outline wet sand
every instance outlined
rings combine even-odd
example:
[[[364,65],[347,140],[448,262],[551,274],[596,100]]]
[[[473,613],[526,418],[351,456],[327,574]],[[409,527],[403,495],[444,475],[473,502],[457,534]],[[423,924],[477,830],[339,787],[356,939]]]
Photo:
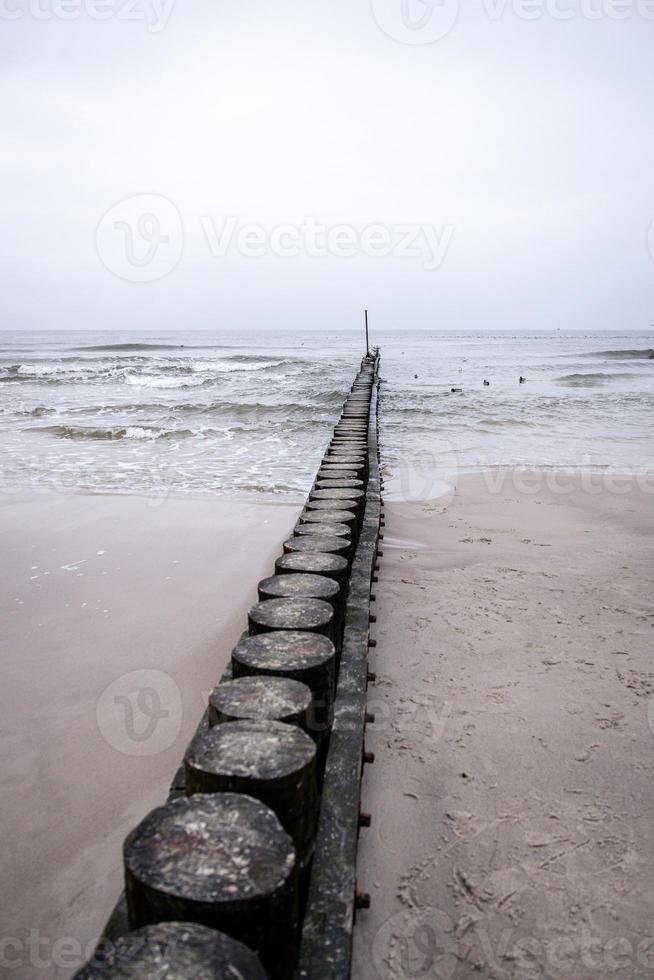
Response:
[[[256,595],[256,582],[270,571],[301,506],[227,501],[52,494],[4,497],[0,502],[2,557],[0,587],[3,628],[1,729],[3,748],[1,830],[4,893],[0,953],[0,975],[16,978],[70,977],[98,935],[122,887],[121,847],[124,836],[151,807],[161,802],[205,705],[207,694],[218,681]]]
[[[378,679],[368,692],[377,721],[367,732],[367,747],[376,753],[376,765],[366,767],[362,807],[372,813],[372,827],[361,832],[357,885],[371,894],[372,908],[357,915],[353,975],[355,979],[419,977],[443,980],[610,980],[654,977],[654,548],[654,496],[627,479],[602,485],[598,477],[525,476],[509,472],[461,478],[455,493],[435,502],[406,504],[387,502],[384,553],[377,587],[377,646],[370,658]]]

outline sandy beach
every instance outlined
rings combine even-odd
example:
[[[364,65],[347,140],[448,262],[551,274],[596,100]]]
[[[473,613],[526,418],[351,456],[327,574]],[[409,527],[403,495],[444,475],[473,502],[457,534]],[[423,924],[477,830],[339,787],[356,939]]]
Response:
[[[652,574],[653,569],[654,495],[633,479],[497,472],[460,478],[455,493],[431,503],[387,503],[384,551],[377,590],[376,648],[370,654],[377,681],[368,693],[377,722],[368,729],[367,746],[376,753],[376,765],[366,767],[362,807],[372,813],[372,827],[360,835],[358,887],[371,893],[372,909],[359,913],[356,929],[353,975],[357,979],[419,977],[453,980],[592,980],[651,977],[654,973],[653,811],[654,692]]]
[[[206,696],[218,680],[245,622],[246,610],[256,598],[256,582],[270,571],[300,505],[214,500],[42,493],[6,496],[0,503],[0,528],[3,558],[0,584],[3,630],[2,740],[3,744],[3,804],[0,819],[4,889],[12,901],[3,901],[1,976],[68,978],[84,960],[122,888],[121,847],[125,835],[149,809],[161,802],[205,705]]]

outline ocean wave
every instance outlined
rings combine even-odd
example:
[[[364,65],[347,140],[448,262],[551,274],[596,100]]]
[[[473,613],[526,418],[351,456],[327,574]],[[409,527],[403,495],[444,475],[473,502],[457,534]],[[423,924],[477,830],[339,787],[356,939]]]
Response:
[[[184,345],[174,344],[125,343],[120,343],[116,344],[103,344],[77,347],[71,349],[76,351],[89,352],[95,351],[102,352],[138,351],[177,350],[184,349]]]
[[[49,376],[61,372],[62,368],[60,364],[19,364],[16,374],[23,375],[29,374],[39,376]]]
[[[602,385],[610,381],[625,378],[633,377],[634,375],[627,373],[610,373],[597,372],[593,373],[574,373],[562,376],[555,380],[560,384],[572,387],[592,387]]]
[[[85,365],[79,362],[73,366],[59,361],[55,363],[29,362],[7,366],[3,369],[6,373],[0,376],[0,382],[28,383],[33,382],[48,385],[57,385],[81,382],[83,383],[112,380],[117,372],[104,365]]]
[[[228,355],[227,360],[231,361],[244,363],[251,362],[266,362],[271,361],[270,355],[262,354],[234,354],[232,355]],[[296,357],[289,358],[285,358],[278,363],[283,363],[284,360],[293,361],[301,361],[301,359]]]
[[[125,377],[125,382],[130,385],[142,387],[155,388],[173,388],[196,387],[204,383],[201,378],[193,379],[187,375],[181,378],[162,375],[136,375],[130,374]]]
[[[31,427],[32,432],[51,434],[60,439],[77,440],[107,441],[124,439],[147,440],[178,438],[186,438],[195,435],[194,431],[183,429],[168,429],[146,426],[116,426],[104,428],[91,428],[61,424],[49,426]]]
[[[37,418],[56,413],[55,408],[40,405],[29,409],[24,409],[16,410],[15,415],[33,417]]]
[[[654,349],[649,348],[643,349],[627,349],[609,350],[589,353],[587,356],[600,356],[621,359],[654,359]]]
[[[64,377],[58,375],[43,373],[15,373],[0,375],[0,383],[8,383],[19,384],[29,382],[37,382],[41,384],[52,385],[59,385],[71,380],[70,377]]]
[[[272,369],[286,364],[284,360],[273,361],[267,358],[262,358],[256,357],[251,359],[236,356],[232,358],[208,361],[196,361],[193,365],[194,370],[201,372],[213,372],[218,371],[223,372],[250,371]]]

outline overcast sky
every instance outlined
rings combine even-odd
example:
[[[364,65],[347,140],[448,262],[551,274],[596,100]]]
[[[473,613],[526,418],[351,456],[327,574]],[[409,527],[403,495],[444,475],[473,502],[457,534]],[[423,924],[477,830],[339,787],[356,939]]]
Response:
[[[461,0],[329,0],[0,0],[1,327],[8,328],[342,328],[359,326],[361,307],[368,305],[379,328],[486,329],[647,329],[654,320],[654,262],[647,243],[654,212],[654,0],[509,0]]]

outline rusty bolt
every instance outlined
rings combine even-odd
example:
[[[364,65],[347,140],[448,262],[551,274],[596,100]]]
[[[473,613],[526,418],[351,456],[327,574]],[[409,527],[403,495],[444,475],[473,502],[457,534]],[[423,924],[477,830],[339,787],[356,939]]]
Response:
[[[366,723],[373,724],[375,723],[375,715],[374,713],[366,712],[365,715],[365,719]]]
[[[367,675],[367,681],[371,683],[375,683],[377,679],[377,676],[375,672],[368,672]]]
[[[364,764],[373,764],[375,761],[375,753],[371,752],[364,749],[363,754],[363,760]]]
[[[377,643],[376,639],[370,637],[368,643],[369,647],[376,647]]]
[[[371,814],[363,811],[359,811],[359,826],[369,828],[371,825]]]
[[[362,892],[357,890],[355,894],[355,908],[360,910],[363,909],[369,909],[371,904],[370,894]]]

